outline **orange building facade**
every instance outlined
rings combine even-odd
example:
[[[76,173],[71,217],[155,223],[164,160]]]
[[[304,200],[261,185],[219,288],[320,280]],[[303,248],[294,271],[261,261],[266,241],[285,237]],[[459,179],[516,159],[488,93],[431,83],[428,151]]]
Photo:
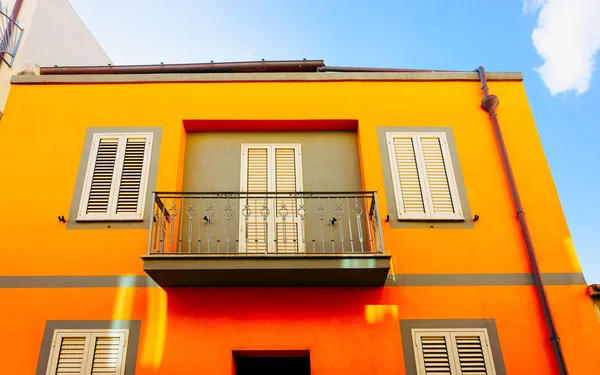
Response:
[[[489,113],[479,106],[483,98],[478,72],[300,72],[242,73],[44,74],[38,76],[15,76],[0,127],[0,193],[6,204],[0,219],[2,260],[0,264],[0,369],[2,374],[239,374],[269,373],[309,374],[561,374],[523,237]],[[600,331],[519,73],[488,73],[489,90],[499,98],[498,119],[527,221],[560,350],[569,374],[594,374],[600,366]]]

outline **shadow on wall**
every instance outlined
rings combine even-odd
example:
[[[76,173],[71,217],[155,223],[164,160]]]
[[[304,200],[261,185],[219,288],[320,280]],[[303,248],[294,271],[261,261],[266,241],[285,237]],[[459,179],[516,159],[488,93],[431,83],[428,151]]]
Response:
[[[367,305],[376,305],[381,301],[383,293],[382,288],[245,288],[205,288],[201,290],[181,288],[166,288],[169,299],[169,314],[185,318],[206,319],[259,320],[288,320],[309,321],[317,319],[324,319],[363,316]]]

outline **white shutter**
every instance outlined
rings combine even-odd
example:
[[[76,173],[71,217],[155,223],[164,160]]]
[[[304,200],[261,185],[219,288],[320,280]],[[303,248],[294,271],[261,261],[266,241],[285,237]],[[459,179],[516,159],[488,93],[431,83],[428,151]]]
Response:
[[[247,185],[246,191],[251,192],[268,192],[268,148],[249,148],[247,151]]]
[[[263,214],[270,214],[268,200],[262,197],[257,198],[248,198],[246,202],[249,214],[248,220],[244,241],[246,245],[246,251],[251,252],[267,252],[267,243],[264,238],[268,235],[268,224],[264,219]],[[269,179],[268,157],[269,149],[266,147],[258,147],[256,148],[248,148],[245,153],[245,166],[246,180],[242,190],[249,192],[263,193],[268,191]]]
[[[146,140],[144,137],[138,138],[131,137],[126,139],[125,149],[116,207],[116,213],[134,213],[138,212],[140,192],[146,151]]]
[[[90,333],[68,332],[55,332],[54,336],[46,374],[48,375],[67,374],[75,375],[73,374],[85,375],[85,371],[90,344]]]
[[[142,220],[148,179],[152,134],[146,133],[136,133],[132,134],[94,134],[91,151],[77,220],[84,221],[121,220]]]
[[[417,375],[495,375],[492,355],[487,336],[487,330],[483,329],[445,330],[419,329],[413,329],[412,333],[417,371]]]
[[[108,215],[110,199],[114,178],[116,162],[117,162],[117,153],[120,139],[116,137],[99,138],[93,145],[96,149],[94,161],[93,169],[91,172],[91,179],[89,191],[85,208],[85,215],[93,214]]]
[[[452,358],[449,352],[450,342],[449,334],[439,333],[440,334],[419,332],[413,335],[413,340],[415,344],[415,352],[417,369],[418,375],[451,375],[455,374],[452,370],[453,366],[452,362]]]
[[[458,374],[481,375],[491,375],[495,374],[492,361],[491,353],[485,332],[451,332],[451,336],[455,354],[457,359]]]
[[[298,248],[298,223],[296,219],[297,207],[297,198],[292,198],[285,197],[276,199],[276,222],[275,226],[276,240],[276,252],[297,252]],[[296,149],[292,148],[276,147],[274,151],[275,155],[274,159],[275,167],[275,192],[288,192],[293,193],[297,191]]]
[[[122,375],[124,372],[124,360],[126,353],[126,342],[127,332],[120,331],[112,333],[93,333],[91,339],[93,348],[89,357],[89,374],[94,375]]]
[[[398,177],[399,191],[398,193],[399,203],[402,207],[399,213],[400,219],[406,215],[412,215],[412,217],[425,217],[426,213],[421,184],[421,178],[417,165],[417,161],[415,147],[412,137],[393,137],[393,144],[394,155],[392,166],[396,168]]]
[[[127,347],[128,329],[118,329],[116,330],[55,330],[46,375],[64,374],[75,375],[124,375]]]
[[[456,183],[445,133],[430,133],[425,132],[421,133],[387,133],[388,146],[399,219],[434,220],[450,220],[463,219]]]

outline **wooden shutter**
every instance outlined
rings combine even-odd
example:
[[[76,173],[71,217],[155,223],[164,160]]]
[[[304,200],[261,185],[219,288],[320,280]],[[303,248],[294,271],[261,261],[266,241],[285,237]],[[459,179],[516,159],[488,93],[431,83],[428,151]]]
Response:
[[[142,220],[148,179],[152,134],[146,133],[136,133],[132,134],[94,134],[91,151],[77,220]]]
[[[142,137],[138,138],[131,137],[126,139],[122,170],[119,186],[119,191],[117,199],[116,213],[137,213],[142,180],[143,175],[146,150],[146,138]]]
[[[432,137],[422,136],[419,139],[421,147],[427,186],[431,203],[431,215],[440,214],[455,214],[449,179],[447,173],[447,168],[442,149],[442,140],[436,136]]]
[[[454,375],[451,356],[449,352],[450,342],[450,337],[446,334],[435,334],[417,333],[413,338],[416,348],[415,352],[416,356],[416,362],[419,375]]]
[[[297,199],[288,197],[276,198],[276,252],[296,252],[298,249],[298,224],[296,219],[297,207]],[[288,192],[293,193],[297,191],[296,149],[292,148],[276,147],[274,151],[275,175],[275,192]]]
[[[75,375],[73,374],[85,375],[85,371],[90,344],[90,334],[86,333],[56,332],[53,339],[53,345],[48,364],[47,375],[68,374]]]
[[[412,333],[417,371],[417,375],[495,375],[492,355],[487,336],[487,331],[483,329],[445,330],[415,329]]]
[[[398,174],[400,204],[402,207],[398,217],[402,217],[405,215],[422,216],[426,215],[421,184],[421,178],[418,170],[415,146],[412,137],[394,137],[393,141],[394,157],[393,162]]]
[[[94,375],[122,375],[124,372],[124,360],[126,353],[126,341],[127,333],[122,331],[113,333],[92,333],[92,348],[89,360],[89,374]]]
[[[491,360],[491,352],[484,332],[452,332],[451,336],[457,360],[457,366],[460,371],[459,374],[480,375],[490,375],[494,374],[493,364]]]
[[[128,330],[120,329],[116,330],[91,330],[87,331],[71,330],[59,330],[55,331],[46,374],[51,375],[63,374],[76,375],[123,375],[125,367],[126,349]]]
[[[99,138],[97,146],[97,152],[95,156],[95,160],[91,178],[91,183],[88,200],[85,209],[86,214],[102,214],[107,215],[108,213],[110,198],[114,177],[117,153],[119,142],[119,138]]]
[[[246,251],[253,252],[265,252],[267,249],[267,243],[265,239],[268,234],[268,223],[265,223],[263,215],[267,213],[271,214],[268,205],[268,200],[263,197],[252,198],[250,197],[247,201],[249,216],[245,235]],[[259,147],[255,148],[248,148],[246,151],[246,182],[243,190],[252,193],[263,193],[268,191],[269,183],[268,153],[269,149],[266,147]]]
[[[435,220],[454,219],[463,219],[462,215],[455,178],[445,133],[387,133],[389,154],[399,219]]]

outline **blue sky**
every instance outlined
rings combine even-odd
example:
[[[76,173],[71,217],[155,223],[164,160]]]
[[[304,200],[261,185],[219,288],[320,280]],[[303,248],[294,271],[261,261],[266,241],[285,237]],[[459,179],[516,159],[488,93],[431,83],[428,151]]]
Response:
[[[600,83],[591,68],[600,46],[600,28],[596,25],[600,12],[597,0],[529,0],[526,13],[520,0],[485,1],[465,0],[444,1],[428,0],[365,1],[311,0],[174,0],[170,1],[136,0],[70,0],[74,7],[115,64],[173,63],[267,59],[323,59],[329,65],[461,70],[472,70],[481,64],[489,71],[522,71],[530,103],[584,272],[589,283],[600,283],[600,192],[600,122],[594,109],[600,102]],[[535,69],[545,63],[544,81]],[[536,32],[536,45],[531,35],[538,25],[538,18],[541,23]]]

